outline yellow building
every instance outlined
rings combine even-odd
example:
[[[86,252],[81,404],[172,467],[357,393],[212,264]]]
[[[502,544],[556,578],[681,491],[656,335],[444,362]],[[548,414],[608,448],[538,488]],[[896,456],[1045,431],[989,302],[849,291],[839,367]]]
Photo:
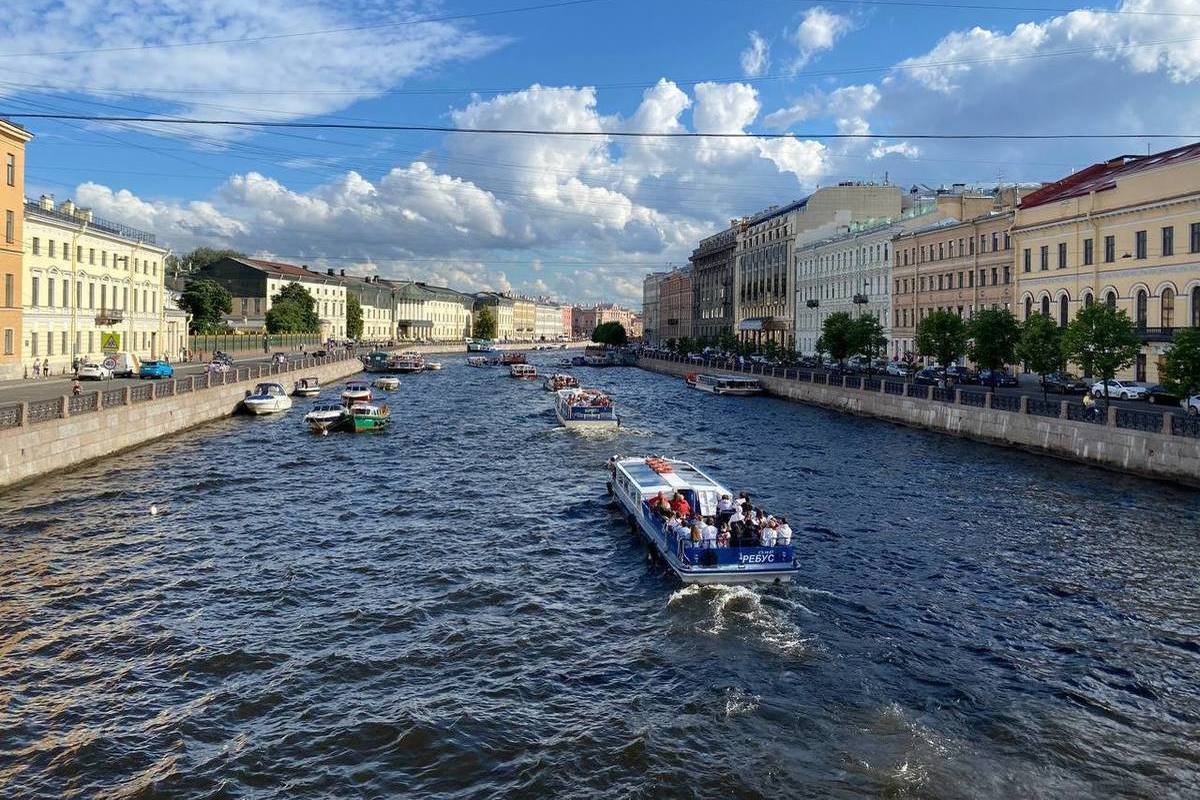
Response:
[[[513,302],[513,315],[514,337],[518,339],[524,339],[533,340],[536,332],[537,320],[536,302],[522,297],[514,297]]]
[[[43,196],[38,202],[24,203],[24,261],[22,295],[24,330],[21,352],[24,365],[49,359],[53,374],[69,371],[76,356],[96,362],[111,352],[131,352],[144,359],[178,355],[165,338],[165,310],[164,263],[169,251],[155,243],[154,235],[94,217],[89,209],[75,207],[69,199],[55,207],[53,199]]]
[[[1022,198],[1012,232],[1020,318],[1039,311],[1052,317],[1063,326],[1083,307],[1101,301],[1126,311],[1140,330],[1145,345],[1134,366],[1118,377],[1154,382],[1158,380],[1158,360],[1176,328],[1200,326],[1200,143],[1146,156],[1122,156],[1091,166]]]
[[[22,128],[0,118],[0,157],[3,161],[4,176],[0,184],[0,214],[3,218],[3,232],[0,236],[0,278],[4,279],[0,297],[0,379],[21,378],[24,371],[21,360],[23,336],[22,297],[22,254],[25,144],[33,137]]]

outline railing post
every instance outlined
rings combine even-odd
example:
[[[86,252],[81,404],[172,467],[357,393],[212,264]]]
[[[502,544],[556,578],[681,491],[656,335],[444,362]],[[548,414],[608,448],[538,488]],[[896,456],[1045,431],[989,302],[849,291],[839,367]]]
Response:
[[[1029,414],[1028,407],[1029,397],[1024,395],[1020,396],[1018,413],[1023,414]]]
[[[985,409],[992,409],[993,405],[993,394],[994,393],[990,392],[985,393],[984,406]]]
[[[962,403],[961,399],[962,395],[962,391],[959,387],[954,390],[954,405],[961,405]]]
[[[1069,402],[1063,399],[1060,403],[1059,415],[1058,415],[1060,419],[1067,419],[1069,412],[1068,408],[1069,406]]]
[[[148,400],[155,400],[158,394],[157,387],[155,383],[151,382],[149,385],[150,388]]]
[[[886,394],[886,378],[881,378],[879,385],[879,394]]]
[[[848,388],[849,375],[843,375],[841,383],[842,388]]]
[[[19,418],[18,423],[19,428],[29,425],[29,402],[24,401],[19,404],[18,414]]]
[[[103,410],[104,406],[103,401],[103,392],[98,390],[94,392],[95,396],[95,406],[97,411]]]
[[[926,395],[925,399],[929,401],[933,401],[934,399],[933,395],[935,387],[931,385],[927,387]]]
[[[126,385],[123,389],[122,405],[127,406],[131,405],[131,387]]]
[[[70,414],[69,403],[70,398],[66,395],[60,396],[59,406],[60,404],[59,417],[64,419],[69,418]]]
[[[1110,427],[1116,427],[1117,417],[1117,407],[1110,405],[1107,410],[1107,414],[1106,425]]]
[[[196,388],[196,376],[192,375],[194,376],[189,376],[189,392],[195,392]]]
[[[1168,436],[1173,435],[1173,414],[1170,412],[1163,412],[1163,417],[1162,434]]]

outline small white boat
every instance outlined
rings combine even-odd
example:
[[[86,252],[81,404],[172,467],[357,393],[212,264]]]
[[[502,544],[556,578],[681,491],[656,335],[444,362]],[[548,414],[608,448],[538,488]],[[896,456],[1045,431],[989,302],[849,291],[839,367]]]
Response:
[[[488,358],[484,356],[469,356],[466,361],[467,366],[474,367],[488,367],[489,363]]]
[[[559,390],[556,395],[555,410],[560,423],[566,428],[593,429],[614,428],[619,425],[614,403],[608,395],[596,389],[585,389],[576,388]]]
[[[556,392],[564,389],[575,388],[579,388],[579,382],[574,376],[564,373],[555,373],[545,379],[543,386],[547,391]]]
[[[373,386],[386,391],[394,391],[398,389],[400,385],[400,380],[392,376],[382,376],[377,378],[373,382]]]
[[[537,377],[536,367],[526,363],[515,363],[510,366],[510,377],[523,380],[535,380]]]
[[[691,373],[685,376],[685,382],[689,387],[714,394],[743,395],[757,394],[762,392],[761,384],[755,379],[721,375],[711,375]]]
[[[442,366],[441,362],[431,361],[426,361],[424,366],[425,370],[436,371],[441,370]]]
[[[283,386],[277,383],[258,383],[253,392],[246,395],[242,402],[245,409],[254,415],[262,415],[280,412],[288,410],[292,407],[292,401]]]
[[[360,381],[353,381],[348,383],[345,388],[341,393],[341,399],[347,403],[362,402],[369,402],[372,398],[371,387],[366,382]]]
[[[293,395],[301,397],[315,397],[319,395],[321,390],[318,378],[314,377],[308,377],[297,380],[294,385]]]
[[[336,429],[346,424],[351,418],[350,411],[346,406],[335,403],[322,403],[316,405],[304,418],[313,431],[326,435],[329,430]]]

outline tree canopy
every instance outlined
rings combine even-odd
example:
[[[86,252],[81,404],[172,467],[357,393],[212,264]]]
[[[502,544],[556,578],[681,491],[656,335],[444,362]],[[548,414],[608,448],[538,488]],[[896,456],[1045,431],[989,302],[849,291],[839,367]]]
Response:
[[[1093,372],[1105,381],[1105,397],[1107,402],[1107,381],[1113,378],[1116,372],[1129,366],[1133,363],[1141,349],[1141,343],[1126,312],[1112,308],[1106,303],[1099,303],[1081,310],[1065,329],[1062,336],[1062,350],[1065,357],[1083,366],[1085,372]]]
[[[364,327],[362,307],[358,297],[352,292],[347,292],[346,306],[347,324],[347,337],[357,340],[362,336]]]
[[[210,280],[199,280],[190,282],[182,293],[178,305],[192,317],[190,328],[193,333],[208,334],[224,331],[227,327],[222,315],[232,313],[232,299],[230,294],[222,285]]]
[[[851,351],[866,357],[869,362],[873,362],[877,355],[885,350],[887,343],[887,337],[881,324],[874,315],[861,315],[854,319],[851,325],[852,340],[851,345]]]
[[[272,306],[266,315],[266,325],[268,333],[316,333],[320,331],[320,320],[315,310],[316,302],[310,293],[297,282],[291,282],[272,298]]]
[[[1052,319],[1040,313],[1035,313],[1027,317],[1020,329],[1020,336],[1015,349],[1015,356],[1020,360],[1032,371],[1042,377],[1043,400],[1046,394],[1045,376],[1063,369],[1064,359],[1062,345],[1062,329],[1058,327]]]
[[[181,256],[170,255],[165,263],[166,273],[172,275],[184,275],[194,273],[206,266],[227,257],[236,258],[246,257],[243,253],[230,249],[217,249],[205,247],[199,247]]]
[[[1011,312],[1005,309],[982,309],[974,315],[967,325],[967,334],[970,338],[967,348],[967,356],[978,366],[993,370],[999,370],[1015,360],[1015,351],[1022,332],[1019,324]]]
[[[834,360],[840,363],[855,351],[855,340],[854,319],[846,312],[836,312],[826,317],[822,324],[822,331],[819,343],[819,348],[827,351]]]
[[[965,352],[967,344],[967,334],[966,325],[960,316],[950,311],[934,311],[919,322],[916,329],[915,344],[917,350],[922,356],[932,356],[939,365],[947,366],[955,362]]]
[[[598,325],[593,332],[591,337],[592,341],[608,345],[619,346],[624,346],[628,340],[627,333],[623,325],[617,321],[610,321]]]
[[[497,332],[497,322],[496,317],[489,306],[484,305],[480,309],[476,316],[474,324],[474,338],[491,340],[496,338]]]
[[[1188,328],[1175,331],[1172,345],[1165,351],[1163,365],[1161,371],[1161,382],[1169,390],[1183,397],[1200,394],[1200,329]]]

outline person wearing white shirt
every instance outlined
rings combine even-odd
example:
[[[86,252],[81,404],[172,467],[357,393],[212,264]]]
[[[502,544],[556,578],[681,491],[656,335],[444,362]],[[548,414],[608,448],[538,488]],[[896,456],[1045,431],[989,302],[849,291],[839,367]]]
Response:
[[[703,547],[709,549],[715,548],[716,544],[718,531],[715,525],[710,523],[704,524],[702,531],[702,537]]]
[[[776,544],[779,546],[790,546],[792,537],[792,530],[788,524],[785,517],[780,517],[780,523],[776,529]]]
[[[760,545],[764,547],[775,547],[777,539],[776,529],[768,525],[764,525],[760,532]]]
[[[729,513],[733,511],[734,505],[732,500],[728,494],[724,494],[718,501],[716,507],[718,514],[725,513]]]

